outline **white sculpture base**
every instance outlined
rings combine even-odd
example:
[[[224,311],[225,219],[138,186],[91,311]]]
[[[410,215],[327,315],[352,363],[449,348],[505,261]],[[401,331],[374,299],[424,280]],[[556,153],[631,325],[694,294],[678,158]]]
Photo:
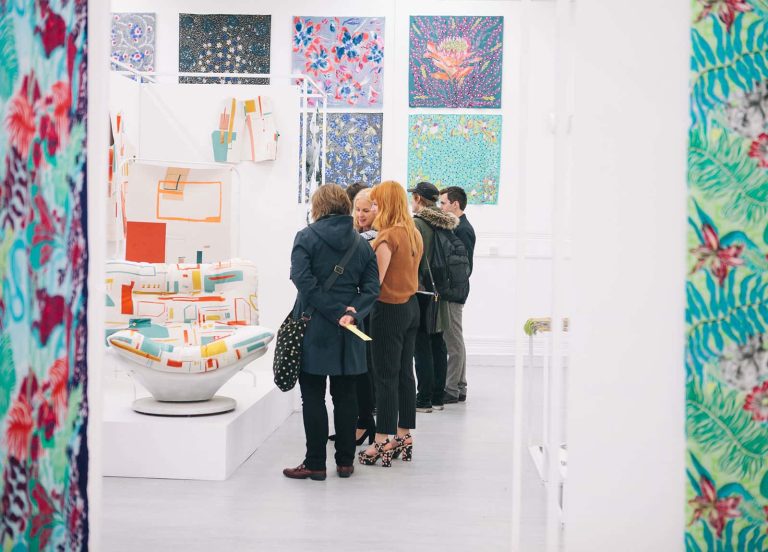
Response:
[[[182,402],[176,402],[158,401],[151,397],[147,397],[135,400],[132,405],[133,411],[143,414],[159,416],[184,417],[206,416],[211,415],[221,414],[233,411],[236,407],[236,401],[232,398],[215,395],[212,399],[204,401]]]
[[[239,372],[221,388],[220,394],[234,398],[237,404],[233,411],[213,416],[155,416],[140,414],[131,408],[134,401],[149,396],[148,392],[137,384],[125,373],[114,373],[112,366],[106,366],[105,391],[103,405],[103,445],[102,452],[103,472],[104,476],[204,480],[225,480],[293,413],[296,406],[294,392],[283,393],[272,383],[271,358],[260,359],[245,371]]]

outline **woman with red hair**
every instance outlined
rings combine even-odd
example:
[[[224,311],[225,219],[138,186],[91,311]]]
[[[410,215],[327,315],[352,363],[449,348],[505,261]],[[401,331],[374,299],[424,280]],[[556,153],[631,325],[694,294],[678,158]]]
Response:
[[[392,459],[401,455],[404,462],[412,459],[413,438],[410,431],[415,428],[416,408],[416,392],[413,365],[415,343],[419,322],[419,308],[415,295],[418,288],[418,270],[423,250],[423,242],[410,214],[405,190],[398,182],[386,181],[371,189],[370,198],[377,208],[377,215],[373,223],[378,233],[373,245],[378,264],[381,292],[371,314],[372,355],[374,370],[377,417],[375,443],[359,453],[360,464],[373,465],[381,458],[383,466],[390,467]]]

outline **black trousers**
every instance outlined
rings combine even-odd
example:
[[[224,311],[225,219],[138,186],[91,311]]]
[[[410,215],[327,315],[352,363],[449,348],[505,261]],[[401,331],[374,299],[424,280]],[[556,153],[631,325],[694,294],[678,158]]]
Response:
[[[336,464],[342,466],[353,466],[355,454],[355,428],[357,416],[357,405],[356,376],[324,376],[309,374],[302,371],[299,376],[303,407],[303,419],[306,438],[306,454],[304,463],[309,470],[321,470],[326,468],[326,448],[329,430],[328,417],[325,401],[326,391],[326,378],[330,378],[330,391],[334,407],[333,412],[336,435],[335,446],[335,456]]]
[[[419,323],[419,310],[416,298],[412,296],[407,303],[401,304],[390,304],[376,301],[371,317],[372,356],[373,360],[377,415],[376,432],[391,435],[396,433],[398,427],[409,429],[415,428],[416,415],[415,397],[416,393],[413,366],[413,359],[416,335]]]
[[[442,333],[428,334],[425,330],[424,325],[420,324],[416,337],[415,352],[415,364],[418,387],[416,403],[418,407],[429,407],[433,405],[442,405],[447,371],[447,350]],[[430,297],[424,295],[426,299],[418,301],[423,312]]]
[[[357,376],[357,390],[358,410],[357,429],[363,429],[372,428],[376,425],[373,413],[375,406],[375,395],[373,371],[373,365],[371,353],[371,342],[366,343],[366,352],[367,372]],[[368,332],[370,327],[370,316],[365,318],[364,327]]]

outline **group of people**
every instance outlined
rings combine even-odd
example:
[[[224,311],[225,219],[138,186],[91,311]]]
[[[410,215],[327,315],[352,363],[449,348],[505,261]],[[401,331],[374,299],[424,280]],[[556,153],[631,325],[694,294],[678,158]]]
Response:
[[[335,440],[335,460],[339,477],[350,477],[354,471],[356,445],[370,444],[356,454],[359,464],[391,466],[393,459],[412,460],[416,414],[444,410],[444,405],[467,401],[466,356],[462,331],[462,310],[468,294],[476,234],[464,213],[468,200],[461,187],[439,188],[425,181],[407,191],[397,182],[387,181],[370,188],[356,184],[345,189],[330,183],[318,188],[311,198],[311,224],[297,233],[291,255],[291,278],[298,291],[294,313],[311,312],[304,337],[301,371],[299,375],[307,453],[299,466],[282,470],[287,478],[325,480],[327,440]],[[335,435],[329,437],[325,398],[328,379],[333,405]],[[348,327],[355,326],[373,339],[367,343]],[[323,285],[335,271],[336,277],[328,290]]]

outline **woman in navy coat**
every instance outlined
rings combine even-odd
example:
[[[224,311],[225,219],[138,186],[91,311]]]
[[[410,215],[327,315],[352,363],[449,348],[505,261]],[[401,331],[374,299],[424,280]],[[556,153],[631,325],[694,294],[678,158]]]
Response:
[[[377,262],[372,249],[354,229],[349,198],[340,186],[329,184],[318,188],[312,198],[312,218],[315,222],[297,233],[291,256],[291,278],[298,291],[295,314],[311,314],[304,338],[302,369],[299,376],[307,450],[304,462],[296,468],[285,469],[283,473],[289,478],[322,480],[326,478],[326,448],[328,436],[328,422],[325,401],[326,378],[330,379],[330,392],[333,400],[337,473],[342,477],[349,477],[353,471],[357,414],[356,376],[366,371],[365,342],[343,327],[349,324],[360,324],[373,307],[380,290]],[[354,252],[331,288],[325,293],[322,287],[351,247]]]

